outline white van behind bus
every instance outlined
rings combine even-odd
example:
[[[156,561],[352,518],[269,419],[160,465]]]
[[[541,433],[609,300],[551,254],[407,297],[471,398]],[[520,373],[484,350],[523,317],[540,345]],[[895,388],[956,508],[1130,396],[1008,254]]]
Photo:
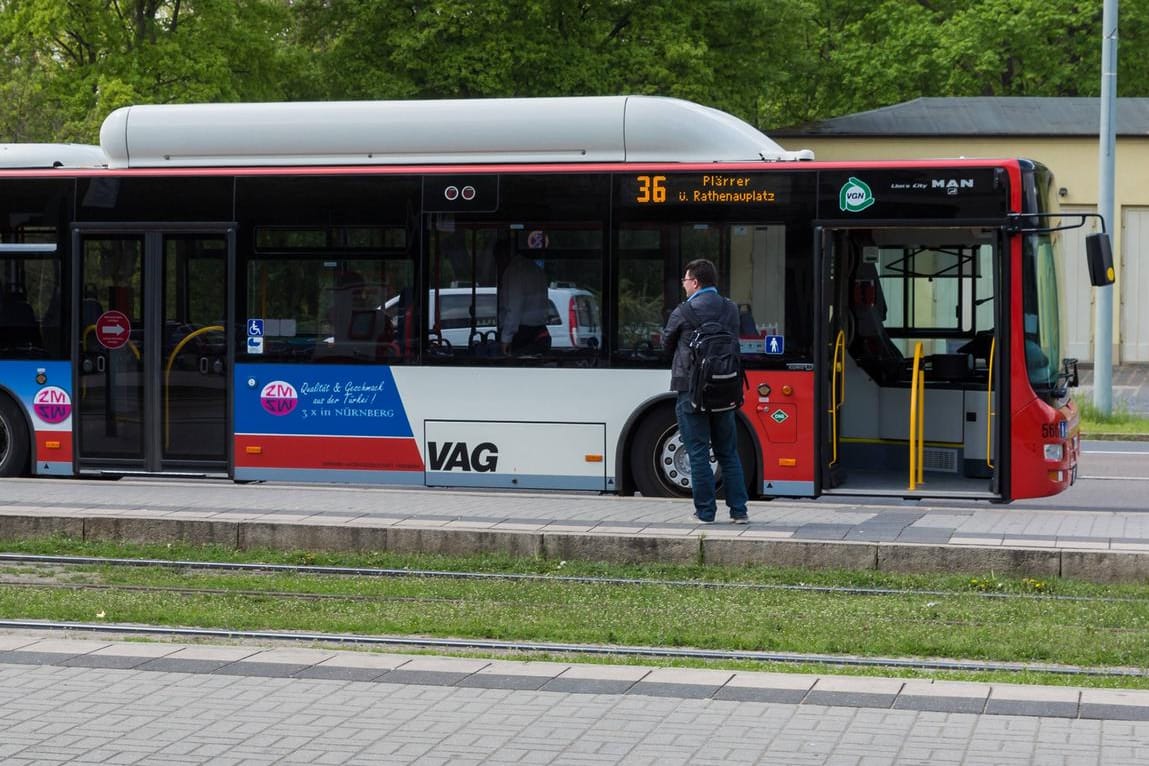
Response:
[[[492,286],[477,287],[452,287],[429,291],[427,306],[428,315],[427,324],[430,337],[440,337],[454,348],[464,349],[471,345],[473,335],[476,343],[496,341],[498,309],[497,288]],[[553,350],[595,349],[601,346],[601,315],[596,297],[589,291],[564,283],[555,282],[548,289],[549,304],[547,324]],[[387,302],[386,309],[393,310],[398,300],[396,296]],[[472,303],[474,307],[474,319],[471,314]],[[434,333],[437,326],[439,334]]]

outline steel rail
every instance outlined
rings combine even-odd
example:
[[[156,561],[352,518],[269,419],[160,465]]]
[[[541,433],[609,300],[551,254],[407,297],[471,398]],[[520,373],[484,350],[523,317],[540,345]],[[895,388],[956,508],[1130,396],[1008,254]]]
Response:
[[[1014,593],[987,591],[959,591],[795,584],[752,583],[697,580],[680,580],[510,573],[470,572],[435,570],[228,562],[212,562],[142,558],[115,558],[34,554],[0,553],[0,563],[20,563],[170,568],[213,571],[256,572],[346,576],[478,580],[497,580],[554,583],[684,587],[720,589],[772,590],[872,596],[890,596],[907,595],[992,598],[1112,603],[1144,603],[1141,598],[1098,596],[1079,596],[1043,593]]]

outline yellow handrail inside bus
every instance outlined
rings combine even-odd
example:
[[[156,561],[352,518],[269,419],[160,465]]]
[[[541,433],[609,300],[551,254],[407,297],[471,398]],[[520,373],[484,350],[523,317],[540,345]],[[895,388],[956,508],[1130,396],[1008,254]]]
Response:
[[[165,369],[164,390],[164,438],[165,448],[170,448],[170,374],[175,359],[184,346],[190,341],[201,334],[211,331],[225,332],[225,327],[217,325],[209,325],[188,334],[178,343],[169,356]]]
[[[917,460],[917,484],[924,484],[924,428],[925,412],[924,408],[925,388],[925,377],[924,368],[918,372],[918,386],[919,390],[918,403],[918,430],[917,447],[918,451]]]
[[[840,330],[836,338],[832,357],[831,388],[831,405],[829,411],[832,427],[832,458],[829,464],[834,465],[838,460],[838,415],[845,398],[845,332]],[[839,388],[839,378],[842,383]]]
[[[987,406],[987,441],[986,448],[987,452],[986,459],[987,466],[992,470],[994,466],[992,459],[992,430],[991,425],[994,414],[993,407],[993,379],[996,341],[996,337],[992,338],[988,361]]]
[[[911,385],[909,423],[909,477],[908,490],[913,491],[920,481],[919,448],[919,442],[924,431],[921,421],[925,419],[922,404],[924,393],[924,374],[921,369],[921,362],[923,350],[923,344],[919,342],[915,345],[912,370]]]

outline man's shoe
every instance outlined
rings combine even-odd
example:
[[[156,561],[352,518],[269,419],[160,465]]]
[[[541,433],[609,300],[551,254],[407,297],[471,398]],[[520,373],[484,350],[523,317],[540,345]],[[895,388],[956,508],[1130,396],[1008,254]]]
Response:
[[[701,516],[696,512],[692,515],[699,523],[708,524],[712,524],[715,520],[713,515],[708,517]]]
[[[732,524],[741,525],[748,524],[749,520],[748,515],[749,514],[744,513],[740,514],[732,514],[730,519]]]

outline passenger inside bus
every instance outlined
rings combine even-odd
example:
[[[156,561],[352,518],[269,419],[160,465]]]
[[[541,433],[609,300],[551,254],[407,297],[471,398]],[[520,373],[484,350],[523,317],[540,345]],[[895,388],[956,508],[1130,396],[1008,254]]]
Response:
[[[547,279],[543,270],[537,263],[507,248],[500,248],[501,267],[499,291],[498,333],[503,353],[527,355],[544,354],[551,348],[551,340],[547,325],[549,304]]]

